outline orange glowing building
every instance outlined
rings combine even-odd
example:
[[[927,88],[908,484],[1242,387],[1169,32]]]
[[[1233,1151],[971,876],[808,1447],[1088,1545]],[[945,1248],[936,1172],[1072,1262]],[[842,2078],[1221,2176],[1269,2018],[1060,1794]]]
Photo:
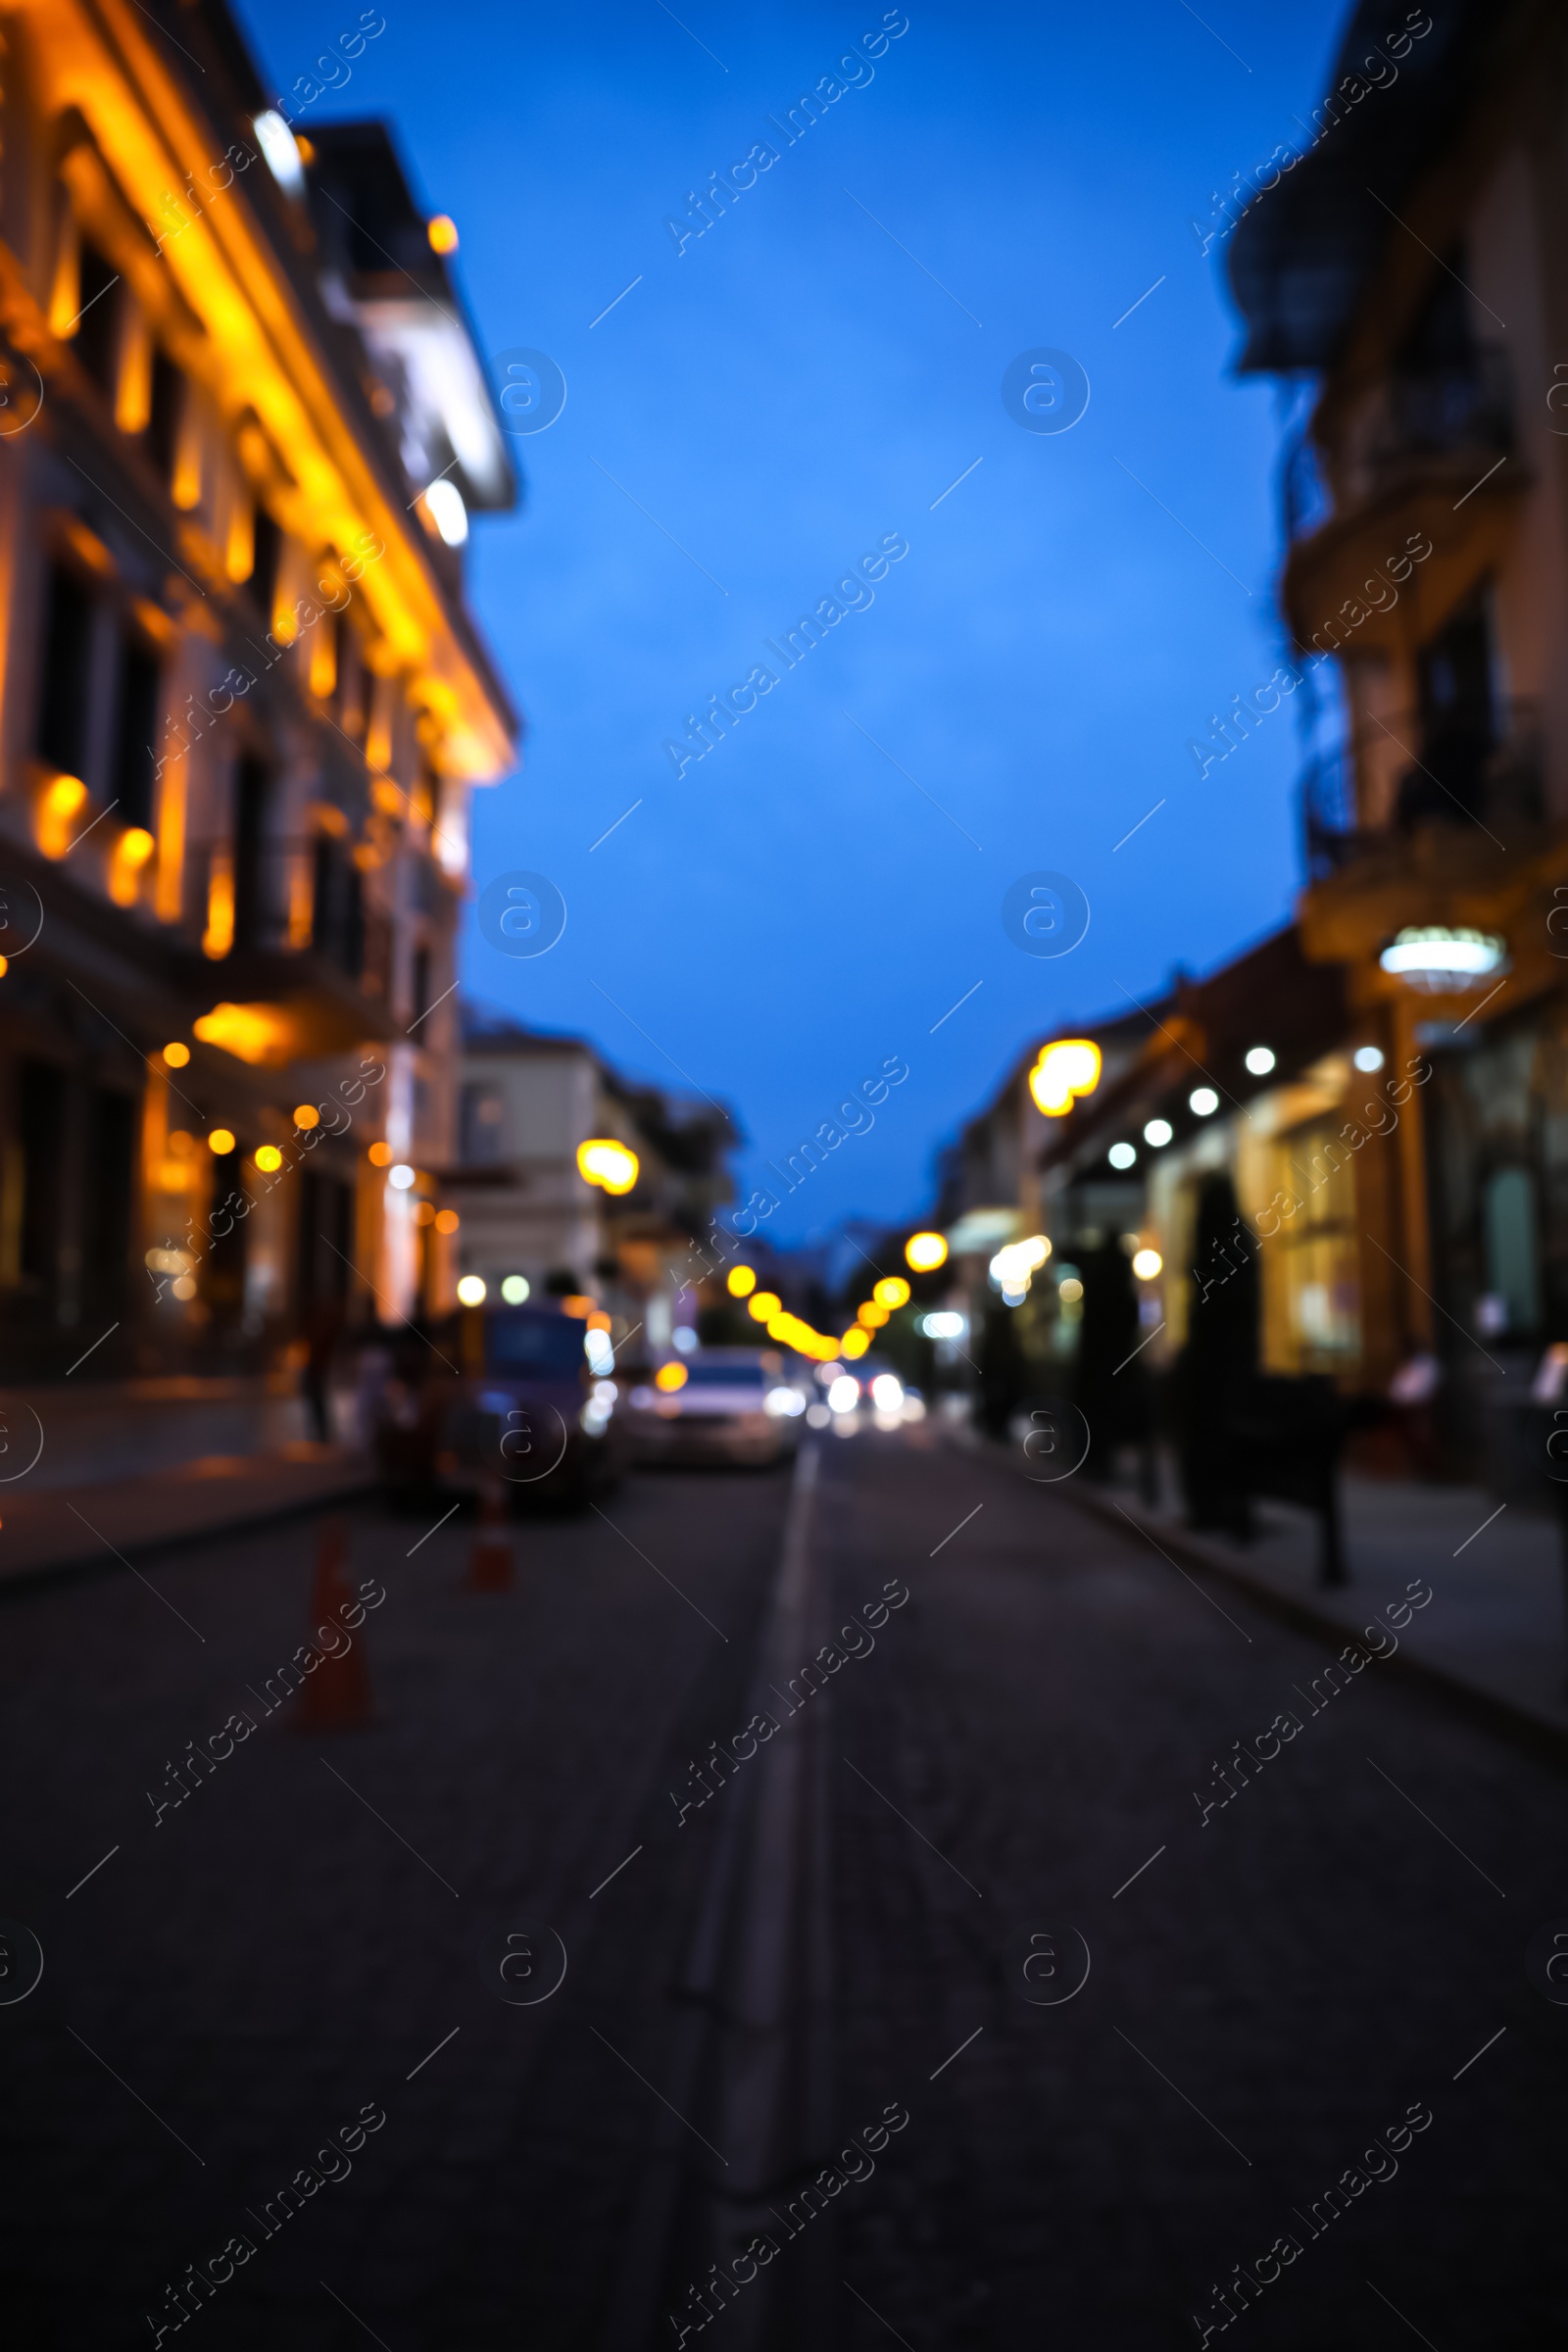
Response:
[[[514,764],[517,723],[463,602],[467,516],[515,503],[507,438],[451,272],[452,222],[425,219],[382,124],[325,123],[298,136],[270,102],[220,0],[146,8],[131,0],[38,0],[0,16],[0,1328],[11,1377],[57,1375],[106,1331],[88,1373],[266,1372],[302,1329],[447,1303],[456,1250],[427,1173],[454,1161],[456,917],[468,880],[468,795]]]

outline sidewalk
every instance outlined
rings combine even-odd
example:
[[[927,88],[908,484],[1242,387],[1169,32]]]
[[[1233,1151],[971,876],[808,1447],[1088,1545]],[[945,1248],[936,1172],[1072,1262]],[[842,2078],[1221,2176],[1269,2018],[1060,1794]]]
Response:
[[[1568,1633],[1562,1541],[1555,1521],[1498,1501],[1480,1487],[1443,1487],[1347,1474],[1341,1483],[1348,1585],[1330,1590],[1317,1582],[1318,1522],[1309,1512],[1267,1500],[1256,1508],[1257,1536],[1250,1544],[1187,1528],[1172,1462],[1160,1460],[1161,1500],[1153,1507],[1142,1501],[1131,1470],[1111,1483],[1094,1484],[1079,1474],[1043,1489],[1154,1544],[1180,1569],[1220,1578],[1319,1637],[1357,1636],[1418,1581],[1434,1594],[1397,1637],[1399,1649],[1383,1670],[1415,1674],[1501,1731],[1568,1763]],[[968,1431],[955,1431],[959,1443],[1000,1450]],[[1018,1447],[1009,1456],[1027,1474]]]
[[[5,1387],[0,1393],[0,1431],[5,1446],[4,1472],[18,1472],[41,1445],[36,1463],[25,1475],[25,1492],[102,1485],[178,1466],[202,1455],[274,1453],[307,1435],[306,1412],[296,1377],[286,1373],[222,1376],[166,1376]],[[9,1480],[0,1481],[0,1517],[4,1517]],[[334,1397],[340,1430],[345,1397]]]
[[[369,1458],[348,1447],[296,1441],[274,1454],[206,1455],[145,1477],[104,1480],[88,1487],[20,1490],[0,1503],[0,1591],[48,1573],[110,1564],[117,1553],[125,1563],[172,1544],[286,1516],[363,1492],[373,1483]]]

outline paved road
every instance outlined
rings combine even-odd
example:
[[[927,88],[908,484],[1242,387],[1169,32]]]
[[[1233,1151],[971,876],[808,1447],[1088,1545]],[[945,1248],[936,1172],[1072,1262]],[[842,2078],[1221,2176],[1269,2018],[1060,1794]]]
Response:
[[[1436,2345],[1438,2352],[1536,2352],[1564,2304],[1559,2144],[1568,2023],[1524,1979],[1529,1933],[1567,1910],[1559,1781],[1368,1669],[1312,1712],[1326,1654],[1024,1480],[1018,1462],[954,1451],[926,1432],[826,1443],[809,1543],[843,1624],[898,1578],[911,1593],[810,1704],[828,1725],[835,2109],[846,2135],[902,2107],[910,2119],[810,2227],[830,2299],[812,2352],[1065,2344],[1196,2345],[1236,2264],[1268,2275],[1230,2338],[1259,2347]],[[596,1518],[525,1528],[510,1592],[463,1590],[471,1533],[359,1518],[351,1573],[386,1588],[360,1634],[380,1720],[364,1729],[303,1736],[254,1696],[306,1637],[316,1531],[309,1523],[11,1600],[0,1611],[0,1913],[36,1930],[46,1957],[38,1989],[0,2011],[0,2264],[27,2351],[152,2342],[190,2265],[224,2274],[236,2236],[256,2247],[188,2324],[213,2347],[536,2348],[598,2352],[685,2021],[672,1995],[738,1787],[680,1823],[690,1762],[738,1730],[785,1523],[783,1477],[637,1478]],[[480,1977],[490,1938],[529,1930],[542,1984],[555,1931],[569,1956],[565,1983],[537,2006],[506,2006]],[[240,1709],[260,1727],[154,1827],[166,1767]],[[1219,1763],[1288,1709],[1302,1729],[1230,1802],[1200,1817]],[[1024,1999],[1016,1936],[1035,1934],[1037,1989],[1082,1989],[1053,2007]],[[1327,2188],[1360,2166],[1388,2174],[1329,2222]],[[744,2301],[701,2339],[740,2340]]]

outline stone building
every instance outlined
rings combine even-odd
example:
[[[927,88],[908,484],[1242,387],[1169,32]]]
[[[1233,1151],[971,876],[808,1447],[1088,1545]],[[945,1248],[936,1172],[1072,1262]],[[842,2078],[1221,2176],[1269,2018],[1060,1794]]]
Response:
[[[291,125],[266,91],[226,7],[46,0],[0,17],[0,1328],[11,1377],[62,1375],[91,1347],[81,1377],[266,1373],[306,1330],[446,1302],[455,1277],[453,1214],[438,1205],[434,1173],[455,1156],[455,928],[468,874],[467,796],[514,766],[518,724],[463,602],[467,517],[515,503],[509,446],[452,273],[453,223],[425,218],[382,124]],[[369,10],[344,44],[378,38]]]

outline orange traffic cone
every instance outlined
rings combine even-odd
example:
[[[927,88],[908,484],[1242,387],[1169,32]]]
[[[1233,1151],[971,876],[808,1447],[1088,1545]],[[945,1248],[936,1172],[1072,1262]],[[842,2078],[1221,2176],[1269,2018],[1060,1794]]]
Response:
[[[507,1496],[501,1481],[490,1479],[481,1486],[479,1499],[480,1525],[473,1544],[466,1589],[471,1592],[498,1592],[510,1589],[514,1564],[512,1540],[507,1528]]]
[[[357,1598],[346,1574],[349,1538],[346,1520],[335,1516],[321,1522],[313,1590],[311,1646],[322,1653],[300,1692],[293,1728],[312,1733],[357,1727],[375,1719],[362,1627],[350,1633],[343,1619]],[[336,1646],[336,1655],[326,1654],[316,1630],[319,1628]]]

